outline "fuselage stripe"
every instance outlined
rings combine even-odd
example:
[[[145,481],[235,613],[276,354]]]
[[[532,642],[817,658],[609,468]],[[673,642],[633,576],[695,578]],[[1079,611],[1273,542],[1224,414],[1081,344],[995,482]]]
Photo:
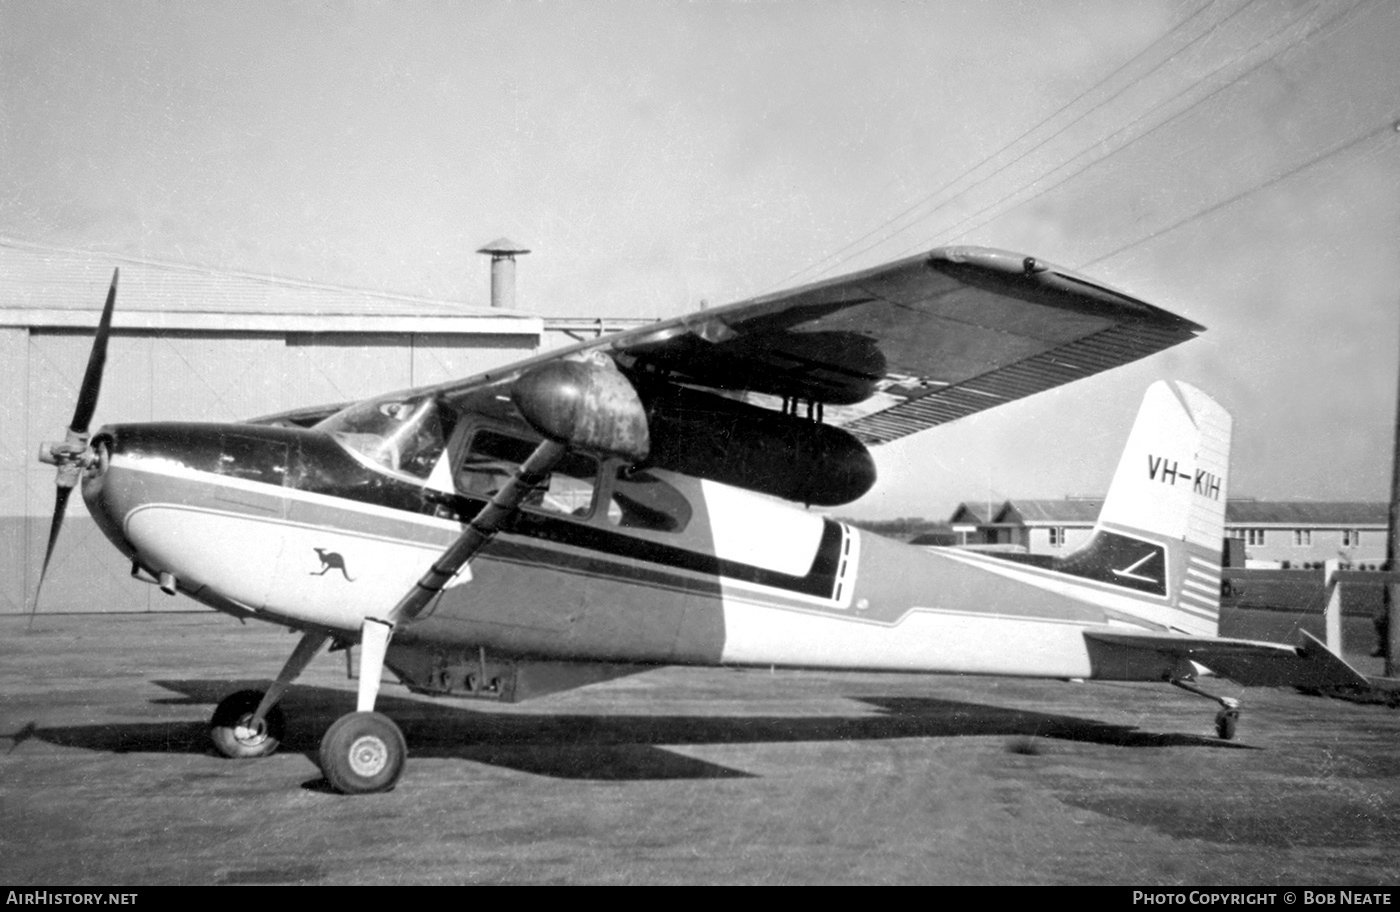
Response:
[[[840,524],[826,519],[815,557],[806,575],[800,576],[640,538],[553,515],[522,511],[516,514],[503,531],[505,535],[488,546],[489,555],[508,559],[523,546],[508,541],[513,536],[581,548],[594,553],[587,559],[596,561],[599,554],[697,573],[708,579],[722,578],[827,600],[834,599],[844,535]],[[392,518],[410,527],[426,530],[461,529],[460,524],[424,514],[398,510],[369,501],[292,488],[281,488],[184,467],[173,470],[141,460],[114,459],[114,465],[128,470],[172,476],[211,490],[211,499],[218,501],[220,510],[239,505],[256,519],[270,519],[265,510],[252,505],[231,503],[218,497],[217,490],[234,487],[278,498],[300,500],[331,509],[326,521],[336,523],[335,512],[349,516],[364,514]],[[637,568],[625,567],[616,572],[619,578],[638,575]],[[544,561],[543,552],[536,548],[534,560]],[[694,589],[696,581],[682,584]],[[419,544],[412,536],[405,541]]]
[[[523,512],[507,527],[511,533],[539,540],[555,542],[613,556],[634,559],[678,569],[696,571],[707,574],[829,599],[834,598],[834,593],[842,534],[840,524],[826,519],[818,550],[808,573],[802,577],[638,538],[563,519]]]

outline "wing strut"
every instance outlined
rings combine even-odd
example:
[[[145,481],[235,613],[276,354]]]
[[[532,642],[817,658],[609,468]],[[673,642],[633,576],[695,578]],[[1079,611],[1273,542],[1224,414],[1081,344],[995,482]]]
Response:
[[[331,786],[347,794],[392,789],[401,773],[406,750],[401,731],[386,718],[374,713],[389,641],[397,624],[414,619],[497,533],[528,496],[546,482],[549,474],[568,452],[568,444],[547,439],[539,445],[429,569],[383,618],[367,617],[361,625],[361,657],[356,712],[340,718],[327,732],[320,749],[320,764]],[[220,704],[213,722],[216,746],[228,756],[257,756],[275,749],[282,724],[273,718],[275,704],[330,637],[326,632],[306,631],[273,685],[263,694],[236,693],[232,699],[260,696],[251,714],[241,705],[229,710],[227,723],[221,726],[220,717],[229,701]],[[232,750],[221,745],[218,731],[225,728]]]
[[[416,617],[495,535],[528,496],[540,486],[569,450],[566,444],[547,439],[538,446],[428,570],[383,618],[366,618],[361,627],[361,652],[357,712],[372,712],[376,700],[388,643],[395,627]]]
[[[512,388],[511,401],[528,423],[545,438],[398,603],[382,617],[366,617],[361,626],[361,655],[357,711],[341,717],[327,731],[320,745],[319,763],[333,789],[347,793],[384,791],[393,788],[401,774],[407,750],[402,733],[389,719],[374,711],[389,642],[398,624],[413,620],[478,553],[496,535],[529,495],[541,488],[572,447],[639,460],[647,457],[650,445],[647,416],[634,387],[608,358],[586,362],[549,362],[519,376]]]
[[[530,493],[543,483],[569,449],[565,444],[545,439],[531,454],[441,556],[389,612],[382,622],[392,625],[413,619],[480,550],[489,542]]]

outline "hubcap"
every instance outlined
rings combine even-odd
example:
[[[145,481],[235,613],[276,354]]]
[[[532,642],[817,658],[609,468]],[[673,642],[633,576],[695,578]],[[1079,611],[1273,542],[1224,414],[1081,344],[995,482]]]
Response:
[[[356,775],[368,778],[377,775],[388,765],[389,751],[384,741],[376,736],[366,735],[358,738],[352,743],[349,752],[349,765]]]
[[[252,713],[240,718],[233,728],[234,737],[240,742],[246,744],[256,744],[264,740],[266,736],[266,720],[255,726],[250,724],[252,720]]]

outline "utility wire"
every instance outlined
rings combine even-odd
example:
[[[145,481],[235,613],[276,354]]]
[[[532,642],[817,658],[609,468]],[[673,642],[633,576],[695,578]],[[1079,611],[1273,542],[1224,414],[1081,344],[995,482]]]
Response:
[[[1204,32],[1139,76],[1135,82],[1127,84],[1107,98],[1079,115],[1054,133],[1015,158],[932,209],[921,217],[845,258],[842,262],[867,252],[901,235],[945,208],[1044,146],[1093,113],[1121,95],[1134,85],[1151,75],[1192,46],[1210,36],[1253,4],[1254,0],[1247,0],[1228,16],[1217,22]],[[905,249],[907,253],[927,246],[927,242],[919,242]],[[902,256],[903,252],[894,256]]]
[[[1283,53],[1304,41],[1339,23],[1363,4],[1358,2],[1339,15],[1307,32],[1191,104],[1126,142],[1034,194],[956,234],[946,234],[969,220],[996,208],[1092,151],[1087,149],[1048,172],[1040,178],[950,226],[943,233],[904,250],[901,254],[961,238],[981,228],[1006,214],[1031,202],[1155,133],[1254,73]],[[1181,92],[1155,106],[1100,142],[1103,145],[1126,133],[1152,114],[1182,97],[1229,66],[1230,61],[1193,83]],[[1299,17],[1283,26],[1252,46],[1246,54],[1271,41],[1279,34],[1301,21],[1305,17]],[[1309,14],[1320,7],[1315,6]]]
[[[1083,264],[1080,268],[1092,266],[1117,256],[1133,248],[1146,243],[1202,218],[1206,217],[1260,191],[1280,183],[1298,173],[1348,151],[1375,137],[1387,134],[1395,136],[1397,132],[1397,123],[1388,120],[1384,125],[1371,129],[1332,147],[1322,153],[1275,176],[1157,230],[1143,237],[1105,253]]]
[[[1200,15],[1218,0],[1207,0],[1191,14],[1155,40],[1131,59],[1032,127],[943,185],[869,231],[835,251],[798,270],[771,286],[768,290],[788,284],[798,277],[814,270],[831,260],[836,260],[818,272],[827,271],[872,248],[867,247],[847,256],[843,254],[916,211],[1030,136],[1079,102],[1110,82]],[[1173,59],[1189,46],[1215,30],[1255,0],[1247,0],[1239,9],[1175,52],[1148,72],[1155,70],[1168,60]],[[1125,87],[1104,101],[1096,104],[1074,121],[1071,125],[1096,110],[1123,92]],[[982,183],[985,179],[972,185],[943,204],[947,204]],[[939,206],[919,220],[929,217],[943,207]],[[1020,160],[1040,145],[1025,153],[1010,164]],[[1063,129],[1044,141],[1049,141],[1062,133]],[[884,243],[888,237],[876,243]]]

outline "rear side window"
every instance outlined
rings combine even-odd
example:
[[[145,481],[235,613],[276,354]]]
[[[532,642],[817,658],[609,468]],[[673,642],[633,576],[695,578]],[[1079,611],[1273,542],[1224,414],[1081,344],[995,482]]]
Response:
[[[606,516],[609,523],[622,528],[636,528],[664,532],[681,532],[691,520],[691,507],[685,497],[673,486],[648,470],[635,470],[624,467],[618,470],[612,485]]]

